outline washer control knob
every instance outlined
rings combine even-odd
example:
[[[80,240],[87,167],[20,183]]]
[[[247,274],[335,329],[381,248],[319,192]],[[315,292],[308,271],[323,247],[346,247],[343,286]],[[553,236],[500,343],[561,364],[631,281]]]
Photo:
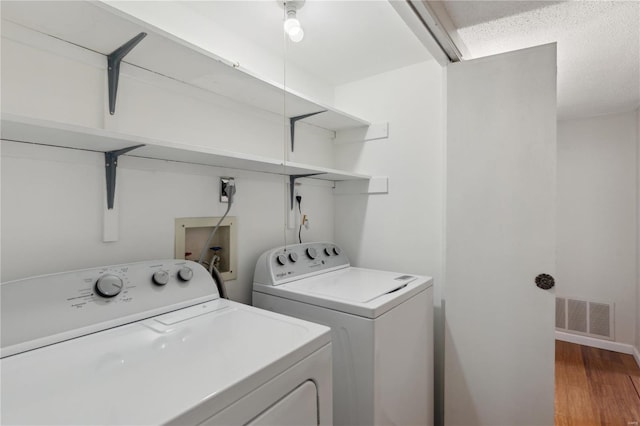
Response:
[[[166,271],[164,271],[160,270],[162,271],[157,271],[153,274],[152,278],[153,282],[157,285],[162,286],[166,285],[169,281],[169,273]]]
[[[115,275],[111,274],[107,274],[100,277],[97,281],[95,285],[95,290],[100,296],[108,298],[114,297],[119,294],[122,290],[124,285],[122,279]]]
[[[190,281],[193,277],[193,270],[190,268],[185,266],[181,268],[178,272],[178,277],[183,281]]]
[[[309,258],[311,259],[315,259],[317,256],[317,252],[315,248],[311,247],[310,247],[306,249],[306,253]]]
[[[287,259],[285,255],[281,254],[276,257],[276,259],[278,264],[281,265],[285,265]]]
[[[328,247],[327,246],[324,250],[324,252],[327,256],[331,256],[332,254],[332,252],[330,248]]]
[[[341,249],[339,247],[335,246],[334,248],[333,246],[333,251],[335,254],[336,255],[340,255],[341,251]]]
[[[297,262],[298,258],[298,257],[297,253],[293,252],[292,251],[289,255],[289,257],[290,261],[294,263]]]

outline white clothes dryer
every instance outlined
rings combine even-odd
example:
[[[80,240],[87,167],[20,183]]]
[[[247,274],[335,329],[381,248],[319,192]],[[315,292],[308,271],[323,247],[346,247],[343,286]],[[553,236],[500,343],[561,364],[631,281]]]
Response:
[[[88,269],[3,283],[0,287],[1,305],[1,424],[149,425],[153,424],[208,425],[329,425],[332,421],[331,347],[329,328],[219,298],[214,281],[203,267],[191,261],[162,260]]]
[[[256,265],[253,292],[253,305],[261,308],[329,326],[332,330],[334,405],[334,425],[433,425],[433,304],[432,281],[430,277],[351,267],[348,258],[339,247],[331,243],[306,243],[272,249],[262,254]]]

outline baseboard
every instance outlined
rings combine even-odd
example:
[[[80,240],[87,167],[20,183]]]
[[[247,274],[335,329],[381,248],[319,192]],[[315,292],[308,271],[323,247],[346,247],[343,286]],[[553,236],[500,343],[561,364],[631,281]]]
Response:
[[[558,331],[555,331],[555,336],[557,340],[603,349],[626,354],[634,355],[636,362],[640,365],[640,355],[633,345],[616,342],[605,340]]]

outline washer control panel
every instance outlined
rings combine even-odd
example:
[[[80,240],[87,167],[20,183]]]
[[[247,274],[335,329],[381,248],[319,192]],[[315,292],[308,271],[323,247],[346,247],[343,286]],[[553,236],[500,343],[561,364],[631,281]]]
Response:
[[[351,266],[349,260],[341,248],[335,244],[327,242],[314,242],[285,246],[270,250],[261,256],[257,264],[254,278],[254,282],[269,285],[280,285],[293,280]]]
[[[57,335],[75,337],[75,330],[93,329],[102,324],[107,328],[130,322],[136,318],[144,318],[214,299],[219,297],[216,285],[206,269],[195,262],[183,260],[159,260],[117,265],[34,277],[0,284],[1,346],[5,357],[5,348]]]

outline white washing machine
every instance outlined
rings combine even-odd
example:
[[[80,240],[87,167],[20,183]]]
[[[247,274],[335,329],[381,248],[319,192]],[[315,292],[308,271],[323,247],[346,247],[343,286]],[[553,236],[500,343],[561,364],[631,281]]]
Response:
[[[432,279],[428,277],[351,267],[348,258],[337,245],[329,243],[306,243],[272,249],[262,255],[257,262],[254,279],[253,304],[258,307],[329,326],[332,330],[334,405],[334,425],[433,425],[433,308]]]
[[[282,425],[327,425],[332,423],[331,346],[329,328],[219,298],[214,282],[203,267],[191,261],[165,260],[127,264],[44,276],[4,283],[0,286],[1,306],[1,424],[149,425],[153,424]]]

